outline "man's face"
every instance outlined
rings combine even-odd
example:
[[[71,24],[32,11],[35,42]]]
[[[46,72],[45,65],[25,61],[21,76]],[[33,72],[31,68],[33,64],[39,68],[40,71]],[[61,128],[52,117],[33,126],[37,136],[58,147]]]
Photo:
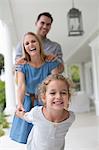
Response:
[[[50,30],[51,28],[51,23],[52,25],[51,20],[49,17],[45,16],[41,16],[39,20],[36,22],[36,26],[37,30],[36,31],[38,35],[42,37],[46,37],[46,36]]]

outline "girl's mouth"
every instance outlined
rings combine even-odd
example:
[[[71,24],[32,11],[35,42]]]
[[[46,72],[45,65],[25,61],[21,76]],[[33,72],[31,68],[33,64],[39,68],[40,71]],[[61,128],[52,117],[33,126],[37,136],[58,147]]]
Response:
[[[55,104],[60,105],[64,103],[61,101],[56,101],[52,103]]]

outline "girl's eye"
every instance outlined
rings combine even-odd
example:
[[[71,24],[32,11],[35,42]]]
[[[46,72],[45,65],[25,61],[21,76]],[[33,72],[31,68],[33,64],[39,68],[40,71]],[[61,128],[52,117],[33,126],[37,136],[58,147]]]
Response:
[[[54,95],[55,95],[55,92],[52,92],[49,94]]]
[[[69,93],[67,92],[61,92],[61,94],[66,95]]]
[[[60,94],[67,95],[67,92],[63,92]]]
[[[62,92],[62,93],[67,95],[68,93],[68,91],[64,92]]]

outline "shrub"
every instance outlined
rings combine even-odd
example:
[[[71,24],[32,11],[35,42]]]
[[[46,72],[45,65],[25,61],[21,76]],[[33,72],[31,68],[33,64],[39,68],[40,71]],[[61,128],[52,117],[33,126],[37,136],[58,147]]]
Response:
[[[3,111],[5,107],[5,102],[6,104],[5,99],[5,82],[0,80],[0,112],[4,112]]]
[[[6,117],[3,112],[3,111],[5,107],[6,102],[5,101],[5,82],[0,80],[0,136],[3,136],[5,133],[4,128],[9,128],[9,123],[7,121]]]
[[[3,136],[5,133],[4,128],[9,128],[9,123],[8,123],[5,115],[3,114],[5,113],[0,113],[0,136]]]
[[[0,129],[0,137],[4,135],[5,133],[3,129],[2,128],[1,126]]]

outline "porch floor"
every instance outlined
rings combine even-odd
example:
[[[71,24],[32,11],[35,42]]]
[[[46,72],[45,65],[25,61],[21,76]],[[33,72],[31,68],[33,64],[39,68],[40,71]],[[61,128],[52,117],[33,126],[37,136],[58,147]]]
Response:
[[[92,112],[82,113],[77,113],[76,115],[76,119],[75,121],[69,130],[69,131],[65,139],[66,141],[66,145],[64,150],[99,150],[99,115],[98,117],[96,116],[94,111],[90,111]],[[0,137],[0,150],[26,150],[26,145],[20,144],[11,140],[9,137],[9,135],[10,129],[8,129],[5,136]]]

